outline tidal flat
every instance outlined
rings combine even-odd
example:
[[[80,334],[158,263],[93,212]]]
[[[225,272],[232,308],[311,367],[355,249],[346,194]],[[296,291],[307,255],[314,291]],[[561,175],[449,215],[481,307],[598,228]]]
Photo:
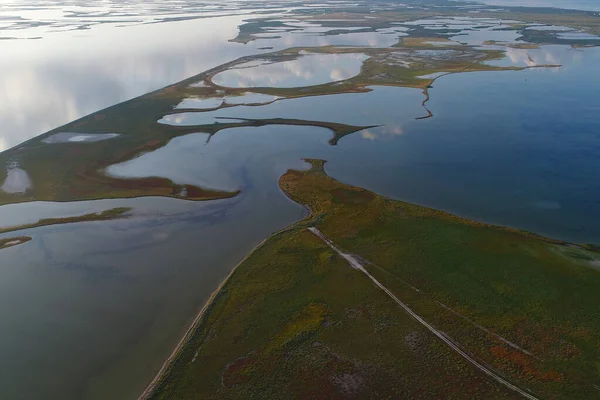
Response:
[[[460,387],[442,387],[446,380],[420,385],[419,375],[431,370],[452,375],[471,388],[464,397],[508,398],[515,395],[445,347],[348,265],[306,227],[317,227],[341,249],[371,261],[368,271],[418,313],[519,387],[539,397],[589,395],[600,382],[594,373],[596,246],[600,242],[598,173],[599,83],[594,78],[600,55],[589,35],[598,35],[599,19],[586,12],[482,7],[466,16],[462,5],[401,7],[333,2],[313,9],[296,4],[239,17],[225,17],[237,27],[220,38],[227,50],[208,62],[192,57],[182,81],[80,118],[0,153],[0,182],[14,183],[8,172],[17,168],[27,172],[26,190],[0,191],[0,215],[7,215],[1,243],[14,243],[17,237],[32,239],[0,250],[0,338],[1,398],[130,399],[143,393],[187,332],[191,334],[156,381],[154,396],[245,396],[250,383],[273,398],[284,389],[270,384],[268,364],[286,354],[293,356],[277,376],[298,397],[320,375],[319,388],[336,395],[380,394],[437,396]],[[210,27],[215,23],[173,15],[157,17],[156,29]],[[342,337],[351,327],[378,340],[350,349]],[[303,158],[327,160],[326,175],[321,164],[305,165]],[[218,310],[241,317],[234,323],[218,317]],[[110,210],[129,210],[115,218],[97,218]],[[223,288],[209,301],[233,268],[243,260]],[[580,33],[563,37],[562,25]],[[330,375],[319,374],[324,365],[333,365]],[[525,332],[545,340],[534,344]],[[205,306],[199,325],[191,325]],[[416,368],[399,368],[399,360]],[[259,321],[273,321],[270,329]]]

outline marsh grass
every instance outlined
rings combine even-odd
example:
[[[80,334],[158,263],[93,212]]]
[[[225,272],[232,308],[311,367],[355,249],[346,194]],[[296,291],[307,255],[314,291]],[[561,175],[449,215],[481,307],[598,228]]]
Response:
[[[158,399],[221,398],[512,398],[513,394],[495,385],[423,329],[359,272],[354,270],[304,227],[315,225],[345,251],[358,255],[372,274],[424,318],[458,342],[463,348],[522,388],[530,389],[543,398],[592,398],[599,378],[597,368],[600,316],[598,310],[600,275],[587,261],[596,254],[590,249],[514,230],[470,221],[439,211],[385,198],[363,189],[345,185],[325,175],[323,161],[311,160],[312,168],[307,171],[289,171],[280,180],[281,188],[294,200],[311,208],[312,216],[271,238],[235,270],[206,312],[198,328],[153,396]]]

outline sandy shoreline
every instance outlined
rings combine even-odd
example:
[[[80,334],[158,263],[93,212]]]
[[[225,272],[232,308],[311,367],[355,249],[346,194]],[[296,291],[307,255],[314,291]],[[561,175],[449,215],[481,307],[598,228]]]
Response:
[[[229,280],[238,267],[243,263],[256,251],[261,247],[269,240],[275,236],[291,229],[298,224],[313,217],[314,213],[308,205],[299,203],[295,201],[282,189],[280,183],[284,173],[278,180],[278,187],[288,200],[294,203],[299,204],[305,208],[306,214],[303,218],[277,231],[272,233],[265,238],[258,244],[238,263],[234,267],[227,276],[213,292],[202,308],[196,316],[184,335],[177,344],[172,352],[153,379],[142,393],[136,400],[149,400],[153,395],[160,384],[166,376],[170,368],[178,357],[185,346],[189,341],[198,327],[204,315],[218,294]]]
[[[165,377],[170,368],[192,336],[199,325],[208,308],[213,302],[215,298],[239,266],[244,262],[271,237],[279,232],[276,233],[269,235],[250,251],[231,271],[211,295],[194,319],[192,323],[184,335],[180,340],[170,355],[164,363],[159,371],[143,392],[138,398],[138,400],[149,400],[159,385]]]
[[[240,265],[246,261],[252,254],[266,243],[271,238],[289,229],[312,215],[312,211],[307,208],[308,215],[303,218],[299,221],[271,234],[264,239],[249,252],[231,271],[211,295],[194,319],[192,323],[169,356],[153,379],[142,393],[136,400],[149,400],[153,395],[160,384],[166,376],[172,365],[177,359],[183,349],[195,332],[209,307],[227,282]]]

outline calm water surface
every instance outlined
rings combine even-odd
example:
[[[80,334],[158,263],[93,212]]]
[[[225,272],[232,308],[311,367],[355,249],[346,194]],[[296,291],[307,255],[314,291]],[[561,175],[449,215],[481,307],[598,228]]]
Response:
[[[346,147],[348,158],[328,164],[328,172],[343,181],[374,189],[379,193],[445,210],[479,220],[516,227],[571,241],[600,243],[600,227],[596,222],[600,216],[600,158],[596,157],[600,149],[600,98],[596,95],[600,89],[600,81],[592,78],[600,61],[600,49],[589,49],[583,52],[563,47],[547,48],[547,57],[564,64],[563,68],[535,69],[520,72],[472,73],[445,76],[435,82],[428,105],[434,114],[432,119],[404,122],[401,136],[384,135],[374,131],[372,135],[355,135],[342,139],[338,145]],[[362,159],[362,163],[352,162],[352,157]]]
[[[600,5],[597,0],[477,0],[478,3],[483,3],[492,5],[511,6],[540,7],[547,7],[582,10],[593,11],[600,11]]]
[[[251,66],[243,64],[217,74],[212,79],[215,84],[226,87],[267,87],[290,88],[317,85],[349,79],[359,74],[363,63],[368,57],[361,54],[306,54],[295,60]]]
[[[355,133],[330,146],[331,131],[321,128],[284,125],[222,130],[209,140],[202,132],[174,138],[166,147],[110,168],[112,174],[124,176],[165,176],[182,183],[243,190],[237,198],[200,203],[158,198],[95,201],[70,204],[41,203],[0,206],[0,226],[9,226],[48,217],[77,215],[123,206],[134,207],[129,219],[45,227],[0,236],[32,235],[33,241],[0,252],[0,398],[121,399],[135,398],[169,354],[193,316],[234,265],[263,238],[303,217],[307,211],[288,200],[277,186],[277,178],[289,168],[304,168],[303,157],[327,158],[326,171],[336,178],[396,198],[435,207],[484,221],[509,225],[569,240],[600,243],[600,160],[599,81],[595,78],[600,60],[599,49],[577,50],[562,46],[550,46],[528,52],[516,49],[497,65],[563,64],[561,68],[449,75],[438,79],[430,90],[432,118],[421,120],[423,94],[417,89],[373,87],[373,92],[280,100],[266,106],[240,106],[212,112],[193,112],[163,117],[161,123],[189,125],[214,122],[216,117],[276,118],[281,117],[381,126]],[[10,97],[11,110],[0,109],[1,126],[10,132],[1,134],[6,143],[16,143],[39,131],[41,122],[56,114],[56,123],[176,80],[241,55],[256,52],[260,46],[288,47],[289,40],[347,40],[347,35],[321,36],[314,24],[304,24],[305,31],[293,33],[283,29],[276,39],[261,38],[246,45],[231,42],[242,15],[199,20],[127,25],[122,31],[107,23],[44,41],[8,40],[0,44],[31,63],[11,64],[1,57],[0,68],[12,77],[0,90],[0,96],[23,96],[22,108]],[[332,77],[336,64],[299,65],[279,71],[287,79]],[[403,30],[363,33],[374,40],[364,45],[394,43]],[[133,18],[123,9],[110,18]],[[149,34],[156,35],[155,44],[139,40]],[[474,34],[467,39],[478,45],[481,39]],[[166,37],[178,30],[181,40]],[[123,41],[122,47],[112,46],[116,37]],[[176,15],[162,9],[160,18]],[[94,38],[77,41],[91,31]],[[264,98],[248,93],[248,99]],[[198,40],[199,35],[216,40]]]
[[[234,16],[168,23],[145,24],[117,27],[107,24],[98,25],[92,29],[49,33],[39,40],[0,40],[0,52],[11,57],[0,57],[0,119],[0,152],[25,140],[97,110],[156,89],[243,55],[252,53],[253,49],[227,41],[237,35],[237,27],[242,21],[243,17]]]
[[[210,124],[222,118],[284,118],[384,126],[363,131],[342,139],[337,148],[329,148],[326,155],[328,172],[345,182],[368,188],[392,197],[430,206],[487,222],[517,227],[558,238],[579,242],[600,242],[600,227],[594,222],[600,215],[600,159],[596,156],[600,150],[600,100],[597,95],[600,88],[600,81],[592,79],[600,59],[600,49],[577,50],[566,46],[548,46],[527,52],[512,48],[504,60],[492,62],[499,65],[524,65],[561,64],[561,68],[539,68],[523,71],[470,73],[449,75],[437,80],[430,91],[431,99],[428,105],[435,117],[424,120],[414,120],[425,113],[420,104],[423,95],[415,89],[376,87],[369,93],[332,95],[313,98],[283,99],[261,107],[241,106],[209,112],[190,112],[166,116],[158,122],[175,125]],[[166,164],[150,154],[123,166],[115,166],[126,176],[149,176],[143,171],[161,172],[151,166]],[[239,187],[233,181],[218,178],[225,188]],[[212,158],[210,142],[206,146],[203,162]],[[160,154],[171,151],[167,146]],[[196,175],[192,182],[201,183]]]
[[[263,39],[244,44],[229,41],[238,35],[238,26],[256,10],[270,16],[285,15],[290,11],[305,8],[303,3],[243,1],[219,2],[186,0],[150,1],[42,1],[0,0],[0,116],[0,152],[33,137],[103,108],[165,86],[242,56],[290,47],[292,42],[310,41],[316,45],[332,44],[344,39],[348,43],[358,38],[347,38],[342,35],[326,37],[317,32],[288,32],[275,39]],[[348,6],[345,2],[321,2],[320,6],[329,9]],[[396,40],[390,35],[385,35],[385,45],[393,44]],[[266,42],[273,50],[259,50]],[[320,25],[308,24],[306,29]],[[367,43],[379,43],[372,38]]]
[[[283,160],[247,170],[246,180],[254,184],[245,186],[244,195],[228,200],[200,203],[157,198],[92,202],[80,206],[80,212],[123,206],[134,206],[134,216],[121,221],[81,223],[19,231],[15,235],[32,235],[33,241],[0,251],[0,372],[0,395],[6,399],[131,399],[137,397],[169,354],[193,317],[231,268],[243,258],[261,239],[303,217],[306,211],[283,196],[276,185],[277,177],[290,167],[303,167],[301,162],[287,162]],[[50,210],[41,203],[36,207],[38,216],[67,214],[72,215],[78,211]],[[328,135],[318,132],[324,143]],[[11,211],[18,212],[19,205],[14,205]]]

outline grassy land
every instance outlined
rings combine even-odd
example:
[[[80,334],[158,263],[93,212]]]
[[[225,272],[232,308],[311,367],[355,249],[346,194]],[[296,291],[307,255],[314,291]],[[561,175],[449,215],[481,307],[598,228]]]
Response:
[[[383,85],[421,88],[425,90],[433,81],[420,76],[439,72],[490,71],[522,69],[495,67],[478,62],[483,59],[497,59],[503,56],[503,51],[486,51],[458,44],[441,46],[430,44],[444,41],[448,33],[423,29],[418,29],[392,48],[360,48],[349,46],[326,46],[314,48],[293,48],[267,54],[240,58],[163,89],[103,110],[75,121],[0,154],[0,166],[9,165],[15,161],[29,174],[34,186],[24,194],[11,194],[0,191],[0,204],[33,201],[67,201],[148,196],[161,196],[199,200],[233,197],[238,193],[210,190],[190,185],[181,185],[164,178],[123,179],[107,176],[103,171],[109,166],[165,146],[172,138],[191,133],[202,132],[213,135],[226,128],[275,124],[310,125],[327,127],[335,133],[330,144],[335,144],[339,138],[362,128],[358,126],[349,126],[340,121],[335,124],[318,121],[302,121],[277,118],[270,120],[248,120],[238,123],[218,123],[196,126],[172,126],[156,123],[166,115],[186,111],[173,109],[183,98],[194,97],[236,96],[247,92],[247,88],[223,88],[212,83],[211,78],[218,73],[257,59],[279,62],[296,59],[302,51],[325,53],[362,53],[368,55],[359,75],[346,81],[298,88],[252,88],[253,92],[291,98],[368,91],[372,85]],[[363,21],[350,21],[361,15],[354,13],[331,14],[304,16],[309,20],[345,18],[349,21],[330,21],[336,35],[341,33],[342,28],[359,24],[372,30],[391,27],[393,22],[401,22],[431,16],[432,11],[416,10],[412,12],[380,12]],[[58,132],[119,133],[119,138],[95,143],[71,143],[47,144],[42,142],[43,138]],[[281,22],[264,19],[250,22],[239,29],[244,41],[265,27],[281,27]],[[453,50],[452,55],[421,53],[420,50]],[[559,13],[560,17],[567,20],[562,25],[573,23],[575,14]],[[584,15],[579,23],[593,26],[594,18]],[[542,13],[539,17],[549,19],[559,23],[555,14]],[[450,7],[436,10],[441,15],[454,15]],[[0,167],[0,183],[6,178],[6,170]],[[190,83],[205,82],[204,87],[190,87]],[[527,21],[534,17],[527,14]],[[221,107],[232,107],[226,104]]]
[[[550,33],[522,29],[528,24],[535,23],[569,27],[600,36],[600,19],[591,11],[563,10],[549,8],[527,7],[501,7],[501,10],[492,11],[483,10],[471,16],[475,18],[490,18],[520,21],[511,25],[525,36],[522,40],[539,44],[582,44],[580,40],[560,39]],[[402,6],[395,10],[372,12],[368,9],[357,7],[343,11],[345,12],[336,11],[319,15],[307,15],[303,19],[307,21],[318,23],[325,19],[327,27],[338,28],[357,26],[374,29],[392,28],[394,24],[428,18],[443,17],[465,16],[465,11],[456,8],[454,3],[448,3],[447,7],[423,8],[416,8],[408,9]],[[267,32],[260,27],[261,20],[248,22],[248,29],[243,25],[240,30],[245,40],[255,40],[255,34]],[[427,30],[416,27],[416,31],[409,35],[414,36],[426,36],[430,39],[442,37],[447,34],[457,33],[453,29]],[[264,19],[262,23],[269,24],[270,20]],[[334,22],[332,19],[340,20]]]
[[[313,169],[304,172],[290,171],[281,178],[280,185],[291,198],[311,208],[312,216],[269,239],[238,267],[211,303],[187,345],[182,350],[153,397],[157,399],[224,398],[460,398],[512,398],[517,395],[487,379],[409,317],[365,277],[332,252],[322,241],[304,228],[315,225],[344,250],[364,258],[369,272],[436,328],[446,333],[477,359],[489,365],[519,387],[531,390],[542,399],[590,399],[599,394],[593,385],[600,385],[600,330],[598,253],[592,247],[576,246],[519,231],[472,222],[442,212],[381,197],[369,191],[344,185],[326,176],[319,161],[312,161]]]
[[[59,218],[51,218],[41,219],[37,222],[18,226],[9,226],[11,227],[0,228],[0,234],[21,230],[40,227],[44,226],[66,224],[82,222],[99,221],[104,221],[124,218],[131,209],[127,207],[119,207],[116,208],[97,213],[92,213],[78,216]]]
[[[333,132],[333,137],[328,141],[332,145],[336,145],[339,140],[343,137],[362,130],[376,127],[374,126],[355,126],[339,123],[320,121],[313,121],[293,119],[283,118],[257,119],[231,118],[229,119],[238,119],[243,122],[240,126],[255,126],[278,125],[301,126],[310,126],[326,128]]]
[[[31,237],[24,236],[20,236],[18,237],[4,238],[0,239],[0,250],[18,245],[27,242],[31,240]]]
[[[127,213],[131,210],[131,208],[125,207],[116,208],[97,213],[92,213],[79,216],[59,218],[51,218],[41,219],[34,223],[16,226],[0,228],[0,234],[45,226],[66,224],[82,222],[99,221],[104,221],[125,218]],[[0,238],[0,250],[6,248],[11,247],[30,241],[32,238],[28,236],[19,236],[19,237]]]

